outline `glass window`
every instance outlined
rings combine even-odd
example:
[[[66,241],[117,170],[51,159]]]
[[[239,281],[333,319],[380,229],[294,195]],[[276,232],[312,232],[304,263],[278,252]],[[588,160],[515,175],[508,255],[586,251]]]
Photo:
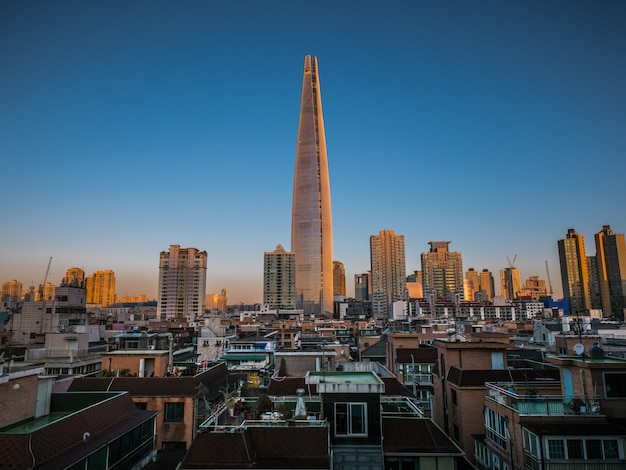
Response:
[[[335,432],[336,436],[366,435],[367,431],[366,426],[366,403],[335,403]]]
[[[567,442],[568,459],[584,459],[583,453],[583,449],[582,440],[576,440],[568,439]]]
[[[587,439],[586,442],[586,451],[588,459],[602,459],[602,451],[601,440],[597,439]]]
[[[184,418],[184,403],[176,402],[172,402],[168,403],[165,403],[164,418],[164,422],[182,422]]]
[[[608,439],[603,441],[604,449],[604,459],[619,459],[619,454],[618,441],[613,439]]]
[[[550,459],[565,459],[564,444],[562,440],[556,440],[550,439],[552,440],[548,440],[548,447],[549,455]]]
[[[607,373],[604,375],[606,398],[626,398],[626,374],[622,373]]]

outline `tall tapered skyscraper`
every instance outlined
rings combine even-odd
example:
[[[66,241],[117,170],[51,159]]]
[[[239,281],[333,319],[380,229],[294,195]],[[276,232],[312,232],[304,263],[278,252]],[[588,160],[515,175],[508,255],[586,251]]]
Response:
[[[558,246],[563,292],[564,297],[570,300],[570,313],[573,315],[587,315],[591,306],[591,299],[589,289],[589,281],[587,259],[585,248],[584,237],[576,232],[572,227],[567,232],[566,238],[557,241]]]
[[[305,57],[294,177],[291,251],[295,252],[297,307],[304,309],[304,314],[333,315],[333,264],[332,241],[332,222],[329,178],[317,59],[310,56]]]

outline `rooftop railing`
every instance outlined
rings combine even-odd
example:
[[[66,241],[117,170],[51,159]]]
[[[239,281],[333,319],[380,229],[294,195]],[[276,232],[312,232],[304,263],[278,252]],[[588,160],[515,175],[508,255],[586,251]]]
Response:
[[[599,415],[601,412],[598,395],[574,396],[568,396],[556,393],[561,391],[560,384],[535,383],[486,383],[487,391],[487,400],[514,410],[520,415],[533,416],[556,416],[579,415]]]

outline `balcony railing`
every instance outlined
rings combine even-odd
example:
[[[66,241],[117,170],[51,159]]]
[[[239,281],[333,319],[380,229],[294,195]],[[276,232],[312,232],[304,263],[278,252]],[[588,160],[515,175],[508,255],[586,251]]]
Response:
[[[555,462],[545,461],[541,464],[537,461],[526,456],[525,461],[525,468],[531,470],[623,470],[626,466],[626,460],[622,460],[615,462],[597,461],[575,462]]]
[[[560,391],[560,385],[556,384],[547,387],[545,383],[539,384],[543,387],[538,389],[532,388],[532,384],[526,383],[497,384],[493,383],[487,383],[487,400],[494,402],[516,411],[519,415],[536,416],[594,415],[598,415],[601,413],[598,395],[594,395],[570,397],[550,392]]]

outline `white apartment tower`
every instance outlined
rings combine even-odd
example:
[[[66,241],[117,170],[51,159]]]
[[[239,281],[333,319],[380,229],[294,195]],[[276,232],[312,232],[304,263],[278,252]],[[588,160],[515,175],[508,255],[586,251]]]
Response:
[[[158,298],[157,313],[162,321],[177,321],[181,320],[192,321],[203,315],[206,289],[207,252],[198,250],[194,248],[182,248],[178,245],[170,245],[170,250],[160,252]]]

